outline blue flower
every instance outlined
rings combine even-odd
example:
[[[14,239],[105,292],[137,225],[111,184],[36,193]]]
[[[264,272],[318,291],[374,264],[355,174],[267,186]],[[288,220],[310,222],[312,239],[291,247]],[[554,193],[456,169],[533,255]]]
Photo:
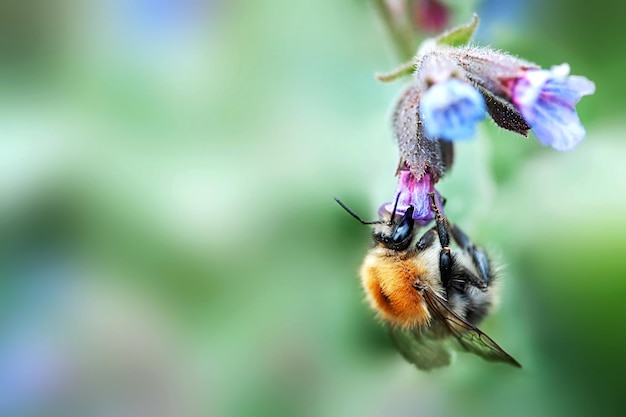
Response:
[[[426,136],[432,140],[443,139],[451,141],[471,138],[475,132],[476,123],[486,117],[486,107],[482,95],[474,88],[466,83],[454,78],[450,78],[445,81],[435,84],[424,93],[420,103],[420,112]]]
[[[569,64],[554,66],[551,70],[535,69],[529,69],[520,77],[512,80],[511,91],[511,99],[531,128],[541,144],[551,146],[558,151],[567,151],[576,146],[585,137],[585,130],[582,125],[575,109],[575,104],[585,95],[589,95],[595,93],[595,84],[583,76],[569,76]]]
[[[396,189],[395,196],[399,194],[398,203],[395,215],[403,215],[410,205],[414,207],[413,219],[418,223],[422,225],[426,225],[435,218],[431,205],[431,202],[428,194],[432,192],[436,193],[439,206],[441,206],[440,196],[434,188],[434,184],[430,175],[426,172],[418,181],[405,164],[399,171],[399,177]],[[383,204],[379,209],[379,213],[391,213],[394,207],[395,199],[394,201]]]

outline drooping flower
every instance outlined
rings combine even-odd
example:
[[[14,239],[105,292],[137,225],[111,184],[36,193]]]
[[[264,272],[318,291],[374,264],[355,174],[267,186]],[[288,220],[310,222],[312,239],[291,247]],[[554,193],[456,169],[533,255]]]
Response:
[[[403,215],[410,206],[414,207],[413,219],[423,226],[433,220],[435,216],[432,210],[429,193],[436,193],[439,207],[441,204],[440,197],[435,188],[430,175],[426,172],[418,181],[406,165],[399,170],[398,178],[398,182],[394,196],[399,196],[395,215]],[[389,214],[393,211],[395,202],[395,197],[393,201],[383,204],[379,210],[379,213],[385,213]]]
[[[560,151],[570,150],[583,140],[585,132],[575,109],[575,105],[583,96],[593,94],[595,90],[595,84],[583,76],[569,76],[570,69],[568,63],[557,66],[553,66],[551,70],[533,69],[526,70],[521,77],[510,80],[508,84],[511,100],[531,127],[539,142]]]
[[[482,95],[472,86],[455,78],[450,78],[432,86],[423,94],[420,105],[420,112],[425,132],[428,138],[433,140],[442,139],[451,141],[469,139],[474,135],[477,123],[486,117],[486,107]]]

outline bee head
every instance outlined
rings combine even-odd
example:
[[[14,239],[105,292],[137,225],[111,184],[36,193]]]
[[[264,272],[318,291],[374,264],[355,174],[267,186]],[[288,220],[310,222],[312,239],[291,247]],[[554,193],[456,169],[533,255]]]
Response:
[[[367,225],[375,225],[372,236],[375,242],[388,249],[399,251],[407,250],[413,238],[414,224],[415,222],[413,218],[414,206],[409,206],[404,213],[399,217],[395,215],[397,209],[399,194],[397,195],[393,210],[389,217],[388,221],[383,220],[373,221],[365,221],[352,210],[343,203],[339,199],[335,198],[338,204],[361,223]]]
[[[412,216],[414,211],[414,206],[409,206],[403,215],[396,220],[397,216],[391,215],[389,221],[374,229],[372,237],[373,236],[374,241],[389,249],[400,251],[406,250],[409,246],[413,238],[414,223],[415,222]]]

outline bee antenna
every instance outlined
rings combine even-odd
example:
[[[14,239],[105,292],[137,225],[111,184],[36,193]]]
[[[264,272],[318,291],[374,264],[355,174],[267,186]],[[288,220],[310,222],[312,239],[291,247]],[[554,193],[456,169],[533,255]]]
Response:
[[[357,214],[340,200],[336,197],[333,199],[345,210],[352,216],[362,224],[367,225],[375,224],[379,224],[381,223],[380,219],[379,221],[365,221]]]
[[[393,220],[395,216],[399,200],[400,195],[400,191],[397,195],[395,200],[393,209],[388,225],[392,225]]]

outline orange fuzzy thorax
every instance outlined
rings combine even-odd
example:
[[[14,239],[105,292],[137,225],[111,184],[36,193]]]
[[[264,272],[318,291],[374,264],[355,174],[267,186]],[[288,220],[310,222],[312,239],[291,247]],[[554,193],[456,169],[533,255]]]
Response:
[[[383,319],[391,324],[405,328],[412,328],[428,324],[430,315],[420,292],[415,289],[414,284],[426,273],[425,266],[414,258],[398,256],[380,256],[371,252],[365,259],[360,271],[362,283],[367,299],[372,307]]]

